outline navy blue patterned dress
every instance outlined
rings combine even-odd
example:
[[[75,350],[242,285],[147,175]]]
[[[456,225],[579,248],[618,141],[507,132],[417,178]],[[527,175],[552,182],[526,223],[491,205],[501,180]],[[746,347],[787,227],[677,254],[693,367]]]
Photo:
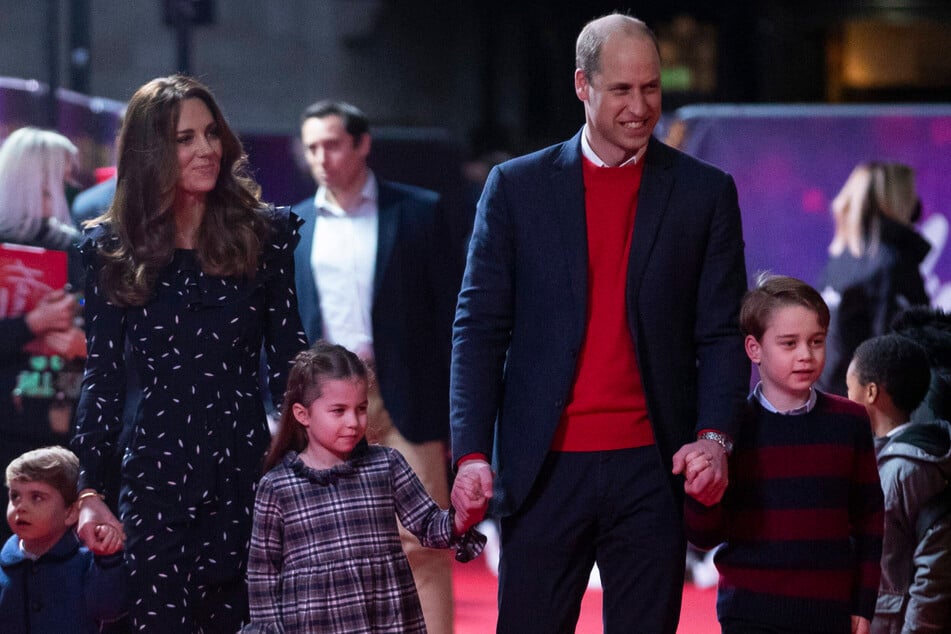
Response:
[[[247,614],[246,586],[243,579],[251,526],[254,491],[270,437],[259,385],[260,349],[264,343],[268,359],[270,392],[280,400],[292,357],[306,346],[294,295],[293,254],[300,220],[285,209],[265,209],[273,226],[272,239],[263,249],[257,274],[252,279],[205,276],[191,250],[177,250],[170,265],[160,272],[150,300],[142,307],[118,307],[108,302],[98,284],[99,263],[95,251],[111,236],[106,227],[93,228],[81,246],[86,269],[86,308],[88,357],[72,446],[81,459],[80,487],[101,488],[108,469],[116,468],[115,459],[122,421],[126,357],[139,377],[143,393],[121,464],[122,484],[119,508],[127,536],[126,551],[133,601],[130,612],[135,628],[150,632],[237,631]]]

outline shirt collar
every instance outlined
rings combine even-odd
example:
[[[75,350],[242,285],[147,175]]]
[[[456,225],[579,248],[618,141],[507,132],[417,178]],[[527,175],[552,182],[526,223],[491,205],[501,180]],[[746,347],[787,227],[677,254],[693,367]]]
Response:
[[[348,215],[347,211],[343,209],[338,205],[330,201],[328,197],[329,192],[326,187],[321,185],[318,188],[315,198],[315,207],[319,215],[327,215],[343,217]],[[376,179],[372,170],[368,169],[366,180],[361,190],[360,201],[355,210],[368,203],[376,208],[378,188]]]
[[[581,136],[581,147],[583,156],[597,167],[610,167],[595,153],[588,140],[588,127],[585,123]],[[647,144],[633,156],[616,167],[623,167],[628,165],[635,164],[641,159],[646,151]]]
[[[771,404],[764,394],[762,387],[762,382],[758,382],[753,392],[754,396],[765,409],[776,414],[792,416],[805,414],[812,411],[816,404],[817,400],[817,392],[814,387],[809,387],[809,397],[803,405],[785,411],[781,411]]]

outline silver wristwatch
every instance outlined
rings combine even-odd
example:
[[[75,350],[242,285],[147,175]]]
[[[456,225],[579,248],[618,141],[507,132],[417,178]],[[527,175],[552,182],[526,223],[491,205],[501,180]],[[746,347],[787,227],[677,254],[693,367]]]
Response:
[[[728,435],[712,430],[705,430],[697,434],[697,439],[705,439],[712,440],[720,445],[728,456],[732,455],[734,444]]]

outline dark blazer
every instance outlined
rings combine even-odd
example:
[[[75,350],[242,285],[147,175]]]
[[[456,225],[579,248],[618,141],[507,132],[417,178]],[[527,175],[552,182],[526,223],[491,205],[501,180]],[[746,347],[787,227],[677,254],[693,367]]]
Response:
[[[586,326],[588,262],[580,133],[571,140],[502,164],[491,171],[478,206],[454,326],[452,360],[451,413],[453,459],[476,452],[494,456],[496,509],[504,516],[513,512],[523,503],[538,473],[570,393]],[[740,213],[733,178],[652,138],[646,153],[628,266],[627,313],[654,433],[666,469],[671,469],[671,456],[701,428],[714,428],[733,433],[749,387],[749,367],[738,322],[738,312],[746,281]],[[684,493],[674,477],[670,480],[679,500]]]
[[[418,443],[448,438],[448,380],[452,316],[461,276],[462,247],[452,243],[438,194],[429,190],[378,180],[379,230],[373,294],[372,319],[376,376],[383,400],[396,428],[411,442]],[[320,302],[310,261],[315,225],[316,210],[312,196],[291,208],[303,221],[300,242],[295,250],[296,286],[301,317],[309,343],[321,338],[323,330]]]

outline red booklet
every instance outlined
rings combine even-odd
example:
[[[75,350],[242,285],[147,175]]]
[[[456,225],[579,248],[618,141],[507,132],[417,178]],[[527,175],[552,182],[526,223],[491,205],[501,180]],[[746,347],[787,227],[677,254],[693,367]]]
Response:
[[[0,317],[18,317],[32,310],[43,296],[51,290],[63,288],[67,282],[67,255],[65,251],[59,251],[8,243],[0,243]],[[37,342],[31,343],[31,351]],[[41,354],[48,352],[35,350]]]

